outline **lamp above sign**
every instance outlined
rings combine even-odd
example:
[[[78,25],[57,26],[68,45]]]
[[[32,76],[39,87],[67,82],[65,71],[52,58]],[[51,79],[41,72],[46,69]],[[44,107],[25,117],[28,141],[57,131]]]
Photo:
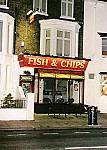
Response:
[[[88,60],[84,60],[70,59],[65,58],[64,60],[64,58],[52,57],[36,56],[23,55],[19,55],[18,58],[18,62],[19,60],[20,67],[28,67],[45,69],[49,69],[62,70],[77,71],[85,71],[87,67],[89,61]]]

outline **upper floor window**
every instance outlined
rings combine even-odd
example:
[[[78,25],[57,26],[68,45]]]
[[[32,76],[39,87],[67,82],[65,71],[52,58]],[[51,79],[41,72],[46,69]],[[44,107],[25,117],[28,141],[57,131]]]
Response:
[[[51,35],[51,31],[47,29],[46,31],[45,29],[45,53],[46,55],[50,55],[50,47]]]
[[[39,12],[47,14],[47,0],[33,0],[33,8],[35,11],[39,11]]]
[[[68,18],[73,18],[74,6],[74,0],[61,0],[61,17]]]
[[[9,0],[0,0],[0,7],[7,7],[7,1]]]
[[[2,52],[2,29],[3,23],[4,22],[0,21],[0,52]]]
[[[103,55],[107,55],[107,38],[102,38],[102,53]]]

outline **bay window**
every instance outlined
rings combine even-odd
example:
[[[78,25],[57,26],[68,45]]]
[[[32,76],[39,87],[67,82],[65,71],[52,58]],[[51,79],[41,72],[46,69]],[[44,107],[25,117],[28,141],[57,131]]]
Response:
[[[74,0],[61,0],[61,17],[66,17],[73,18],[74,4]]]
[[[74,57],[78,57],[78,39],[79,29],[80,27],[78,23],[67,21],[55,19],[50,19],[48,20],[42,20],[38,21],[40,22],[41,33],[40,38],[40,54],[46,55],[61,56]]]

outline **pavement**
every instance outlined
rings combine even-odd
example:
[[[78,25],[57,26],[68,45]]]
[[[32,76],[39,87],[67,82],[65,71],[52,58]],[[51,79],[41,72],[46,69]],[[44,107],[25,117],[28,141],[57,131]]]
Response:
[[[62,122],[61,120],[59,126],[51,126],[52,123],[53,125],[54,124],[54,120],[52,118],[52,121],[50,120],[51,123],[49,126],[48,123],[46,124],[45,125],[44,121],[46,116],[42,117],[44,116],[41,117],[44,118],[44,119],[41,119],[41,121],[35,120],[37,119],[31,120],[9,120],[5,121],[1,120],[0,123],[0,131],[9,130],[42,130],[46,129],[44,130],[49,129],[63,129],[61,128],[65,129],[78,128],[107,128],[107,114],[99,114],[98,117],[98,125],[88,125],[88,121],[87,124],[81,124],[83,123],[78,124],[78,122],[75,126],[74,124],[66,126],[61,125],[61,121]],[[64,122],[64,119],[63,120]]]

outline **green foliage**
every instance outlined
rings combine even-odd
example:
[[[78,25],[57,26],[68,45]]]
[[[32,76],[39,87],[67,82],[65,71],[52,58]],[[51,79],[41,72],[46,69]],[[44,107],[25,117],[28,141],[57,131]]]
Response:
[[[27,71],[22,72],[27,75],[31,75],[30,71],[27,70]]]
[[[14,107],[14,103],[13,98],[11,93],[9,93],[5,98],[4,96],[3,108],[13,108]]]

